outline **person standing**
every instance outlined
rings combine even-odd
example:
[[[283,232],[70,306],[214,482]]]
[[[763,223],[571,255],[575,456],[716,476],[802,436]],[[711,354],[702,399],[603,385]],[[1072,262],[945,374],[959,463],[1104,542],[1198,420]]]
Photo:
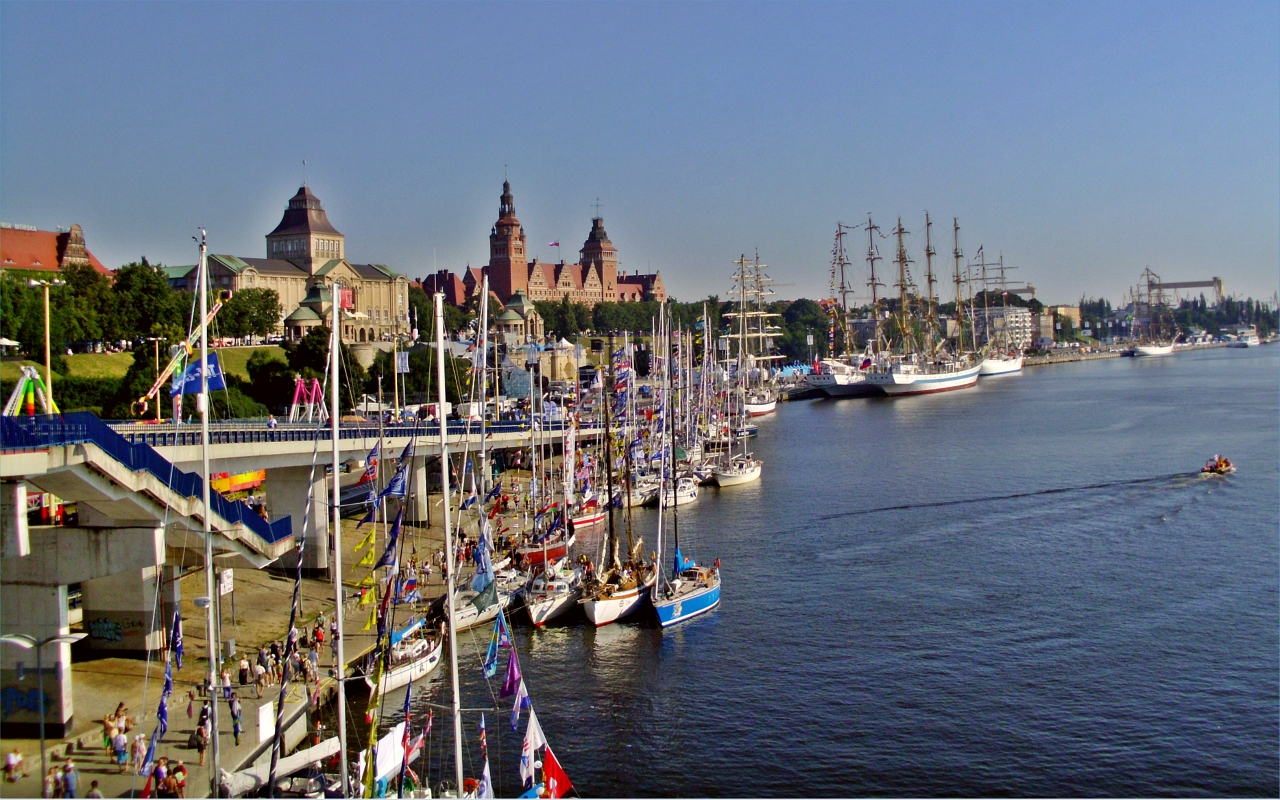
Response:
[[[246,657],[242,657],[239,662],[238,668],[239,674],[239,683],[241,687],[248,685],[250,676],[249,663]]]
[[[68,757],[63,766],[63,780],[64,796],[68,798],[75,798],[78,790],[79,772],[72,758]]]
[[[99,799],[104,798],[104,796],[99,788],[99,782],[96,780],[92,780],[90,788],[85,797],[91,799]]]
[[[184,798],[185,794],[187,775],[187,771],[183,761],[178,760],[171,776],[176,780],[176,797],[180,798]]]
[[[241,703],[237,694],[233,693],[229,702],[229,708],[233,724],[233,734],[236,746],[240,745],[240,736],[242,731],[241,722]]]
[[[21,777],[26,777],[27,773],[22,766],[24,758],[19,748],[14,747],[12,751],[6,755],[4,768],[6,780],[10,782],[16,782],[19,777],[18,773],[21,772]]]
[[[42,798],[53,798],[57,796],[58,786],[58,779],[56,767],[49,767],[43,781]]]

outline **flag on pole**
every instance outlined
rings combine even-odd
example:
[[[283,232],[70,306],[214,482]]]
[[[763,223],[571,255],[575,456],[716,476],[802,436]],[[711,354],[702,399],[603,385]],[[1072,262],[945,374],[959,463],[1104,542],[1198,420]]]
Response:
[[[397,556],[396,549],[401,527],[403,515],[403,506],[397,513],[397,514],[390,533],[387,546],[378,562],[376,563],[375,568],[382,567],[390,567],[396,564]]]
[[[543,759],[543,778],[546,788],[546,798],[559,798],[564,796],[572,787],[570,780],[547,743]]]
[[[365,500],[369,505],[369,509],[365,515],[357,524],[356,528],[357,532],[361,526],[374,522],[376,518],[376,514],[380,498],[377,494],[373,486],[370,486],[370,490]]]
[[[375,562],[376,553],[371,547],[368,552],[357,562],[358,565],[367,566],[372,566]]]
[[[175,609],[174,620],[171,635],[171,642],[170,647],[175,657],[178,668],[181,669],[183,656],[183,641],[180,612]]]
[[[520,669],[516,652],[513,649],[509,658],[507,673],[499,694],[500,698],[511,697],[515,695],[522,680],[522,675]]]
[[[386,497],[406,497],[406,484],[407,480],[406,469],[402,464],[396,471],[392,478],[382,492],[378,495],[377,500],[380,500]]]
[[[482,773],[476,792],[476,797],[484,800],[495,797],[490,772],[489,762],[486,755],[484,762]]]
[[[377,609],[371,609],[371,611],[368,619],[361,631],[368,631],[372,629],[376,621],[377,615]]]
[[[372,544],[374,540],[376,532],[376,529],[372,529],[356,546],[354,552],[358,552],[364,548]],[[360,524],[364,523],[363,519]]]
[[[536,774],[534,754],[539,747],[545,746],[547,742],[538,723],[534,709],[530,708],[529,720],[522,748],[519,770],[522,781],[527,785],[535,780]]]
[[[511,724],[514,731],[518,730],[520,717],[523,709],[531,706],[531,699],[529,696],[523,680],[521,680],[516,694],[511,716]]]
[[[363,474],[356,485],[361,485],[373,481],[377,478],[378,470],[378,458],[379,444],[375,443],[372,449],[366,459],[366,466]]]
[[[482,756],[487,762],[487,750],[486,731],[485,718],[482,711],[479,726],[479,742]]]
[[[558,240],[552,242],[547,246],[552,247],[560,247],[560,243]]]

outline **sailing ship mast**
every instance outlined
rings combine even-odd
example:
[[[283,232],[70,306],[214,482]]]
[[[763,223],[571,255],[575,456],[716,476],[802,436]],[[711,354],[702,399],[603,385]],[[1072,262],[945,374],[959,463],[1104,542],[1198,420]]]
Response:
[[[845,252],[844,241],[844,236],[851,228],[837,221],[837,229],[833,251],[833,257],[831,271],[831,280],[833,293],[838,291],[841,301],[842,330],[844,355],[847,357],[851,351],[850,342],[851,338],[848,298],[851,288],[846,280],[846,268],[851,264]],[[837,271],[839,275],[839,283],[837,289],[836,280]]]
[[[936,283],[932,266],[936,252],[931,243],[931,231],[932,223],[928,212],[926,210],[926,247],[925,251],[927,268],[926,277],[927,281],[928,301],[926,318],[927,330],[927,351],[930,357],[934,355],[935,348],[934,344],[936,321],[936,303],[934,287]]]
[[[910,261],[905,249],[904,236],[909,232],[904,229],[899,217],[897,225],[893,232],[897,238],[897,254],[894,260],[899,269],[899,278],[897,284],[900,296],[899,301],[898,327],[903,349],[904,355],[909,351],[914,351],[914,335],[910,332],[909,296],[910,280],[908,270],[908,265]]]
[[[962,349],[963,345],[963,327],[964,313],[963,298],[961,288],[961,263],[963,255],[958,238],[960,228],[958,224],[958,218],[953,218],[953,254],[955,266],[954,277],[956,301],[957,339],[957,356]]]
[[[220,645],[213,604],[215,597],[211,518],[209,439],[209,418],[210,402],[208,380],[208,276],[206,232],[201,228],[200,241],[199,294],[200,332],[200,370],[201,380],[198,408],[201,417],[203,526],[206,581],[206,597],[209,603],[206,609],[206,640],[208,668],[208,684],[211,696],[218,683],[217,668]],[[220,779],[218,729],[218,704],[215,698],[211,703],[210,723],[211,727],[210,746],[211,763],[210,772],[211,796],[218,796]]]
[[[330,512],[333,522],[333,574],[335,601],[335,620],[338,631],[334,634],[335,656],[337,670],[337,722],[339,741],[339,764],[341,785],[344,791],[349,791],[347,753],[345,683],[345,665],[343,618],[342,551],[339,472],[340,463],[339,442],[339,368],[341,337],[340,319],[341,291],[340,284],[335,282],[332,289],[331,302],[332,320],[330,366],[330,412],[332,456],[332,507]]]
[[[882,260],[874,241],[875,234],[881,229],[873,223],[870,214],[866,226],[869,244],[867,258],[870,274],[868,285],[871,291],[872,307],[875,325],[875,332],[876,344],[874,350],[879,350],[881,341],[881,319],[878,290],[883,284],[877,281],[875,264],[878,260]]]
[[[445,404],[444,330],[443,293],[434,293],[434,318],[436,334],[436,356],[439,429],[443,518],[442,522],[445,535],[445,553],[448,566],[446,570],[446,606],[448,610],[454,744],[455,775],[457,791],[461,794],[463,779],[461,711],[457,653],[456,614],[454,599],[457,564],[454,558],[453,532],[450,522],[449,479],[449,456],[447,436],[447,424],[443,411]]]

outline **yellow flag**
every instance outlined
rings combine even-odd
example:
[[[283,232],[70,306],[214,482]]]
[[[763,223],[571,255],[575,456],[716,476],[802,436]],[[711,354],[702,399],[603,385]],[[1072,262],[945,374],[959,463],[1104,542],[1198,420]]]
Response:
[[[375,581],[372,571],[365,578],[360,581],[357,585],[373,585]]]
[[[363,607],[370,605],[373,601],[373,592],[367,591],[361,596],[360,600],[359,605]]]
[[[376,616],[377,614],[376,609],[372,610],[368,619],[365,625],[362,630],[367,631],[371,630],[376,622]]]
[[[358,565],[371,566],[375,563],[376,557],[375,551],[371,548],[358,562]]]
[[[371,528],[370,532],[355,546],[355,552],[359,552],[363,548],[372,544],[376,533],[376,528]]]

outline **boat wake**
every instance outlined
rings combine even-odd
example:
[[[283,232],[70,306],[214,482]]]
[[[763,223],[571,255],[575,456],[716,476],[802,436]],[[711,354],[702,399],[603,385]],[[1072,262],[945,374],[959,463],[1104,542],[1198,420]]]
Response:
[[[1183,479],[1178,485],[1200,478],[1200,473],[1174,473],[1165,475],[1105,482],[1069,487],[1062,487],[1000,495],[952,500],[925,502],[852,510],[819,516],[815,520],[829,520],[864,515],[916,509],[967,505],[1032,497],[1083,492],[1117,487],[1150,484]]]

